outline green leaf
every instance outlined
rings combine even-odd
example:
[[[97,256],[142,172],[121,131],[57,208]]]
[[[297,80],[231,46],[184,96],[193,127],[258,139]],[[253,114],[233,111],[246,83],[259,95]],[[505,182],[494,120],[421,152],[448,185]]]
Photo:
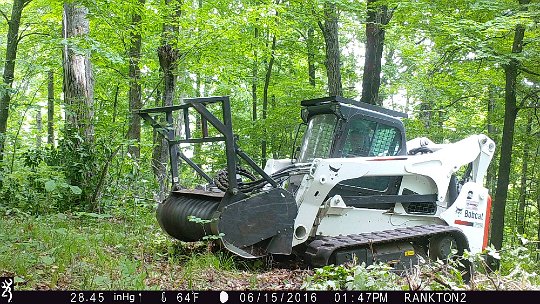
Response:
[[[70,186],[70,188],[73,194],[78,195],[82,194],[82,191],[80,187],[76,186]]]
[[[111,285],[112,281],[111,280],[107,275],[101,276],[102,275],[97,275],[96,277],[95,275],[93,282],[99,287],[103,288],[107,288]]]
[[[45,265],[51,265],[55,262],[55,258],[50,256],[44,256],[40,258],[41,263],[43,263]]]
[[[14,279],[14,283],[24,283],[25,281],[22,277],[16,276]]]
[[[45,189],[47,192],[51,192],[55,190],[57,186],[55,181],[53,180],[47,180],[49,181],[45,182]]]

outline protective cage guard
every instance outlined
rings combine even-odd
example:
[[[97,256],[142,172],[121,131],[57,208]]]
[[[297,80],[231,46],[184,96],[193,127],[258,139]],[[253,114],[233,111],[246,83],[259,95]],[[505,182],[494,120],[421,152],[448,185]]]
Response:
[[[238,182],[236,178],[237,169],[236,154],[247,163],[250,167],[275,188],[277,185],[276,181],[271,177],[237,146],[232,127],[232,122],[230,102],[229,96],[213,97],[183,99],[183,105],[167,106],[133,111],[151,124],[153,128],[167,140],[169,148],[169,152],[173,189],[179,189],[179,176],[178,167],[181,159],[184,161],[209,183],[213,183],[213,179],[181,151],[180,144],[185,143],[192,144],[196,143],[217,142],[225,142],[225,150],[228,174],[227,178],[229,186],[227,192],[234,195],[238,193]],[[202,138],[193,138],[190,129],[190,108],[194,109],[200,114],[202,129]],[[175,133],[174,117],[172,113],[177,111],[183,111],[183,129],[184,139],[178,138]],[[209,111],[207,105],[221,102],[221,108],[223,116],[221,120]],[[208,121],[223,136],[208,136]],[[165,113],[165,119],[166,127],[155,118]]]
[[[204,98],[185,99],[182,105],[163,107],[141,110],[135,112],[148,122],[167,140],[169,148],[173,190],[169,196],[156,210],[158,221],[162,229],[174,238],[184,241],[195,241],[203,239],[207,235],[220,235],[221,242],[229,250],[243,257],[250,258],[262,256],[268,253],[290,254],[292,249],[293,227],[297,212],[297,206],[292,194],[278,187],[278,183],[261,168],[236,145],[236,139],[233,133],[229,97],[210,97]],[[208,142],[225,142],[225,150],[227,165],[226,192],[180,189],[178,168],[181,158],[209,183],[213,184],[214,180],[182,152],[179,145],[184,143],[193,144]],[[262,177],[261,181],[271,185],[271,189],[266,189],[250,194],[242,192],[242,184],[237,179],[237,173],[242,174],[245,170],[237,168],[237,155]],[[190,108],[195,109],[200,116],[202,127],[202,138],[193,138],[190,129]],[[213,112],[222,112],[222,120],[210,112],[209,105],[215,103],[221,104],[221,108]],[[175,124],[173,115],[174,111],[182,111],[183,119],[183,126]],[[213,222],[210,224],[200,225],[191,221],[190,216]],[[208,121],[222,136],[209,136]],[[166,125],[160,124],[158,116],[165,114]],[[183,138],[176,134],[177,127],[183,127]],[[269,224],[266,218],[274,218],[274,223]]]

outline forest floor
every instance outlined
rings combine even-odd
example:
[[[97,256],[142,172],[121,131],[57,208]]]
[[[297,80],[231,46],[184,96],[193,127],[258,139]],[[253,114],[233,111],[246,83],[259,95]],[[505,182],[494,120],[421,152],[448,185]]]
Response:
[[[209,243],[185,243],[173,240],[160,230],[151,208],[138,207],[116,215],[109,215],[90,213],[55,214],[35,217],[20,214],[0,216],[0,276],[14,276],[17,290],[191,290],[278,290],[282,289],[299,290],[306,277],[314,273],[299,262],[291,259],[277,261],[270,258],[251,260],[244,260],[224,251],[211,250]]]
[[[14,276],[17,290],[298,290],[304,288],[310,289],[345,288],[334,284],[340,280],[352,280],[354,289],[364,290],[364,288],[427,290],[455,289],[498,290],[506,289],[525,290],[540,290],[540,275],[536,272],[538,263],[523,253],[527,249],[520,247],[503,252],[508,256],[501,259],[501,273],[477,274],[471,284],[464,284],[460,276],[446,266],[437,263],[424,265],[422,269],[406,277],[390,276],[387,270],[376,269],[368,275],[364,268],[329,268],[312,270],[297,259],[280,256],[249,260],[240,258],[229,252],[211,247],[209,242],[186,243],[174,240],[166,235],[157,224],[153,208],[146,206],[131,206],[106,214],[78,212],[33,216],[8,210],[0,210],[0,276]]]

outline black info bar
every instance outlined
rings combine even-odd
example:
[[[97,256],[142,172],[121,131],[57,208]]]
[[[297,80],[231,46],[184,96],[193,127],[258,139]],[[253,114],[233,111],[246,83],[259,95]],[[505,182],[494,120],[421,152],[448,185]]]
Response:
[[[86,291],[20,291],[3,287],[0,299],[0,303],[86,303],[90,304],[97,303],[115,304],[134,303],[150,303],[154,304],[165,303],[229,303],[233,304],[254,303],[319,303],[323,304],[334,303],[398,303],[402,304],[413,303],[491,303],[505,301],[511,301],[515,303],[523,303],[536,302],[540,295],[540,291],[291,291],[232,291],[228,290],[218,291]]]

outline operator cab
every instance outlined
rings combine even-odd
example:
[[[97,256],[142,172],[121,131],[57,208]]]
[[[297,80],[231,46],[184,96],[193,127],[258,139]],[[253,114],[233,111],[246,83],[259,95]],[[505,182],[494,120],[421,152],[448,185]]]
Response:
[[[301,163],[307,163],[312,161],[316,158],[339,158],[362,157],[395,156],[407,154],[405,130],[401,118],[406,118],[407,114],[341,97],[335,96],[302,101],[302,119],[307,125],[303,141],[297,161]],[[388,209],[394,207],[395,203],[387,203],[383,202],[375,203],[359,198],[376,195],[397,195],[402,181],[402,176],[368,176],[346,180],[339,183],[329,192],[328,197],[340,194],[347,205],[361,208]],[[296,184],[300,182],[291,180],[294,189]]]
[[[406,144],[405,129],[399,117],[408,117],[405,113],[399,112],[337,96],[302,101],[302,119],[307,124],[307,128],[297,161],[302,163],[311,161],[316,158],[336,158],[382,156],[406,155]]]

